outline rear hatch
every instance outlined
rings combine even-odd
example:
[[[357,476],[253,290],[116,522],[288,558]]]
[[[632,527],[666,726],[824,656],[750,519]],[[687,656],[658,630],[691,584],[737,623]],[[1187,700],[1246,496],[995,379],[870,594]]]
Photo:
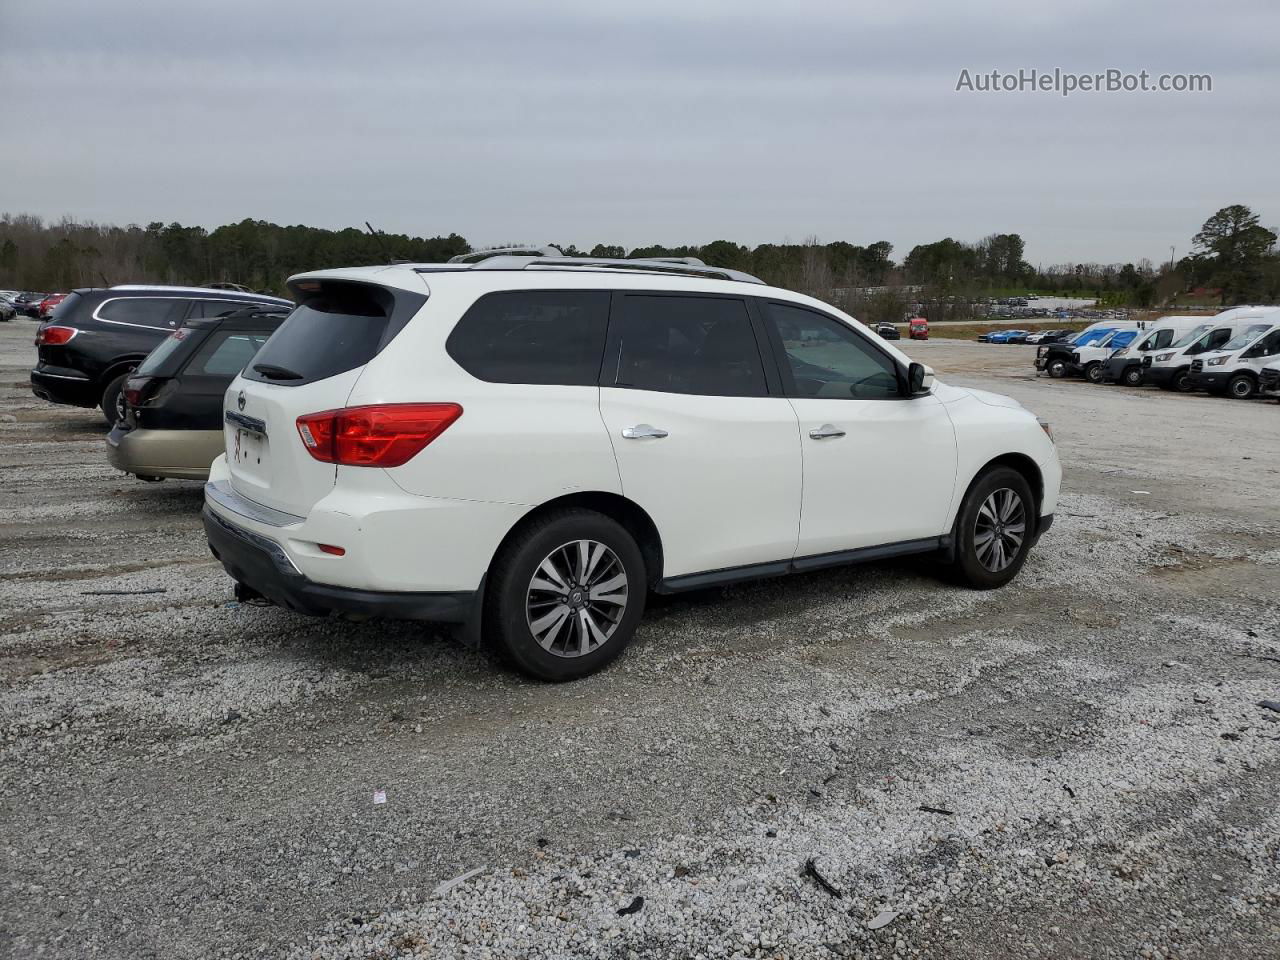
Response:
[[[291,285],[299,304],[242,373],[230,384],[223,403],[227,461],[234,491],[253,501],[303,518],[335,486],[338,467],[311,456],[298,431],[297,420],[301,416],[344,407],[366,364],[378,354],[427,300],[425,295],[368,283],[343,280],[301,280]]]

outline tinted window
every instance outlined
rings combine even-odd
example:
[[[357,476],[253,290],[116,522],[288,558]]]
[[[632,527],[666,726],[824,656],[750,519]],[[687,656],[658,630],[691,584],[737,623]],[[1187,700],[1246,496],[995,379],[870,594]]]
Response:
[[[193,303],[189,317],[194,318],[208,318],[221,316],[249,306],[250,304],[234,301],[221,300],[217,301],[197,301]]]
[[[616,385],[665,392],[714,396],[766,396],[765,374],[746,305],[742,300],[715,298],[628,295],[620,298],[617,342]]]
[[[1161,349],[1167,347],[1172,343],[1174,335],[1174,330],[1170,328],[1166,328],[1158,331],[1151,349]]]
[[[382,287],[346,282],[310,282],[303,292],[303,299],[283,323],[244,374],[248,378],[290,386],[301,385],[334,376],[365,364],[377,354],[387,333],[390,315],[395,308],[396,295]],[[263,367],[273,368],[264,374]]]
[[[1256,348],[1256,355],[1261,356],[1270,356],[1280,352],[1280,330],[1272,332],[1259,343]]]
[[[269,338],[270,333],[216,333],[202,346],[187,368],[190,373],[214,376],[234,377],[249,363]]]
[[[153,375],[157,372],[191,334],[188,330],[180,328],[174,331],[170,336],[166,338],[148,355],[137,369],[137,375]]]
[[[105,301],[98,309],[97,315],[100,319],[112,322],[163,328],[176,325],[178,319],[185,313],[186,301],[163,298],[117,298]]]
[[[592,385],[597,384],[607,329],[610,295],[600,291],[513,291],[486,295],[478,300],[466,313],[449,336],[446,346],[449,355],[473,376],[491,382],[535,384]]]
[[[900,396],[896,365],[891,359],[854,330],[841,322],[806,309],[769,302],[766,306],[766,315],[780,338],[794,382],[794,394],[804,397],[880,399]]]

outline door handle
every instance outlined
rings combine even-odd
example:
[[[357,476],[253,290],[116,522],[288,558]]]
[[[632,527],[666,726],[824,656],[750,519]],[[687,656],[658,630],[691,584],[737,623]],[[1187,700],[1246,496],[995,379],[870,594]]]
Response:
[[[639,439],[660,439],[668,436],[668,431],[643,423],[635,426],[623,428],[621,434],[623,438],[632,440]]]
[[[829,423],[809,431],[810,438],[818,440],[825,439],[831,439],[845,436],[846,432]]]

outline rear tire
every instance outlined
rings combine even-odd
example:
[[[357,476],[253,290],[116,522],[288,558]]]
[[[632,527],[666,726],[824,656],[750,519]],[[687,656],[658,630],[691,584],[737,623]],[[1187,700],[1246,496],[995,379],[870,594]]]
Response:
[[[1101,383],[1102,379],[1103,368],[1101,362],[1096,361],[1087,365],[1084,371],[1084,377],[1090,383],[1097,384]]]
[[[1000,587],[1012,580],[1023,566],[1033,540],[1038,519],[1037,505],[1026,480],[1021,473],[1008,467],[995,467],[978,477],[971,486],[961,506],[953,532],[954,559],[952,565],[953,580],[977,589],[991,589]]]
[[[101,407],[104,418],[109,426],[113,427],[124,414],[123,406],[124,402],[123,391],[124,384],[130,374],[126,372],[109,382],[102,394]]]
[[[1132,387],[1137,387],[1142,385],[1143,381],[1143,372],[1141,366],[1130,366],[1124,370],[1121,377],[1121,381],[1125,386]]]
[[[1257,393],[1257,383],[1251,375],[1241,373],[1232,377],[1227,386],[1227,394],[1234,399],[1250,399]]]
[[[492,566],[485,604],[485,630],[499,651],[521,672],[539,679],[558,682],[576,679],[601,670],[620,655],[631,639],[642,616],[647,590],[647,573],[641,551],[628,531],[613,519],[590,509],[570,508],[541,516],[517,532],[503,548]]]

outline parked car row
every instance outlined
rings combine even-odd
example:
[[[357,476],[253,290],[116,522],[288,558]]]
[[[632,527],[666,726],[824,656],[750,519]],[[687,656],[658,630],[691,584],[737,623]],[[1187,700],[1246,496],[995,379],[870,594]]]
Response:
[[[100,409],[108,424],[114,425],[124,412],[124,383],[154,348],[188,321],[214,317],[247,307],[291,308],[291,301],[265,295],[213,288],[142,285],[126,285],[74,290],[61,301],[50,318],[37,328],[38,361],[30,376],[34,394],[51,402]]]
[[[1035,331],[1020,329],[1001,329],[980,334],[976,339],[980,342],[992,343],[1031,344],[1060,342],[1074,336],[1074,332],[1068,329]]]
[[[48,318],[52,311],[68,294],[62,293],[51,294],[14,291],[0,291],[0,321],[10,320],[19,315],[34,319]]]
[[[460,624],[467,639],[490,643],[530,676],[562,681],[600,670],[623,651],[641,619],[647,596],[909,554],[935,555],[957,581],[985,590],[1010,582],[1053,519],[1061,473],[1049,426],[1010,398],[946,385],[845,313],[736,271],[694,261],[582,259],[548,251],[487,252],[481,260],[320,271],[290,280],[297,302],[198,288],[120,287],[74,291],[41,332],[32,389],[59,402],[101,406],[114,427],[106,443],[112,463],[147,478],[207,476],[203,522],[209,545],[245,599],[263,599],[302,614],[393,617]]]
[[[1200,390],[1244,400],[1263,394],[1280,396],[1275,382],[1280,365],[1280,307],[1244,306],[1226,310],[1214,316],[1167,316],[1151,322],[1102,322],[1091,326],[1070,341],[1038,348],[1035,368],[1053,378],[1081,376],[1093,383],[1118,383],[1134,387],[1147,384],[1181,392]]]

